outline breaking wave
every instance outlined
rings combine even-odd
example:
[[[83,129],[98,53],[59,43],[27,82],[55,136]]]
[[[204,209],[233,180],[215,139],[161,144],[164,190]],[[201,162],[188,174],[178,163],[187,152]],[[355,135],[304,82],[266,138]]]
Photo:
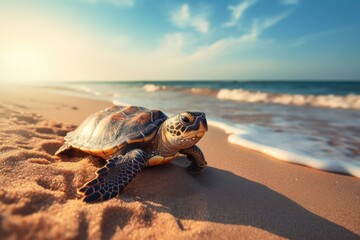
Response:
[[[147,84],[146,83],[143,87],[143,89],[147,92],[154,92],[164,90],[168,89],[167,88],[167,86],[163,85]]]
[[[179,91],[194,94],[215,96],[221,100],[228,100],[252,103],[264,103],[288,105],[334,108],[345,109],[360,109],[360,95],[354,94],[349,94],[344,96],[328,94],[330,95],[315,95],[293,94],[284,94],[255,91],[250,91],[243,89],[222,89],[218,90],[207,88],[195,88],[173,87],[162,85],[150,84],[146,84],[142,87],[146,92],[169,91]]]
[[[280,94],[261,92],[255,92],[249,91],[242,89],[221,89],[217,94],[217,99],[240,101],[244,102],[257,103],[270,103],[288,105],[306,106],[321,107],[333,108],[352,109],[360,109],[360,95],[350,94],[345,96],[327,95],[313,95],[291,94]]]
[[[143,84],[143,89],[147,92],[169,91],[174,91],[190,93],[194,94],[207,95],[216,95],[218,91],[208,88],[201,88],[195,87],[191,88],[179,87],[175,87],[162,85],[150,84],[145,84],[144,86]]]

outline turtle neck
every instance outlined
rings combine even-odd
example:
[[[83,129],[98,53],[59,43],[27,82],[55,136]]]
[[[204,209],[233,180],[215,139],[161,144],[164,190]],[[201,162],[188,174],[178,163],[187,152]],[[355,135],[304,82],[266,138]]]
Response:
[[[166,128],[163,127],[164,124],[163,124],[158,131],[155,141],[156,145],[158,146],[157,148],[161,153],[162,156],[172,156],[178,152],[179,150],[180,149],[175,149],[174,147],[167,138],[166,135]]]

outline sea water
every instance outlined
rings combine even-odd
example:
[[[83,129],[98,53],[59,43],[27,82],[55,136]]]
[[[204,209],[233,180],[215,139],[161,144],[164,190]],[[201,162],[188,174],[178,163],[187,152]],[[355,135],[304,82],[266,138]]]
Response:
[[[280,160],[296,163],[322,170],[342,173],[360,177],[360,82],[337,82],[251,81],[247,82],[235,81],[160,81],[156,82],[113,82],[91,83],[60,84],[63,93],[105,100],[118,105],[136,105],[143,106],[153,109],[159,109],[170,115],[184,111],[202,111],[206,113],[210,124],[223,129],[229,134],[228,141],[232,143],[247,147],[274,157]]]

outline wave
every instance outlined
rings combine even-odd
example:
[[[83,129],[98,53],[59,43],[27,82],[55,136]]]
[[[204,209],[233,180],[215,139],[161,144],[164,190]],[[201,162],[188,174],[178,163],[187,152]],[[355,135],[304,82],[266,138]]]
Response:
[[[86,86],[78,85],[67,85],[65,86],[59,86],[55,87],[59,90],[72,91],[74,91],[82,93],[86,93],[91,95],[100,96],[102,95],[102,93],[91,88]]]
[[[358,162],[338,159],[322,156],[314,157],[309,154],[293,149],[282,149],[272,146],[260,143],[259,139],[262,139],[265,134],[269,143],[275,143],[279,140],[277,136],[269,131],[262,129],[261,130],[243,126],[244,127],[236,127],[219,121],[209,120],[208,123],[213,126],[222,129],[228,134],[228,142],[260,152],[280,160],[288,162],[302,165],[321,170],[326,171],[347,174],[360,178],[360,166]],[[301,144],[305,144],[306,140],[305,141]],[[291,142],[293,139],[289,139]],[[293,138],[289,135],[288,137]]]
[[[206,95],[216,95],[218,92],[219,91],[208,88],[199,88],[195,87],[191,88],[183,87],[174,87],[163,85],[149,84],[145,84],[144,86],[143,84],[143,89],[147,92],[169,91],[175,91],[188,93]]]
[[[163,85],[149,84],[145,84],[143,87],[143,89],[147,92],[155,92],[165,90],[167,89],[167,86]]]
[[[193,87],[194,88],[180,87],[173,87],[164,85],[150,84],[145,84],[143,88],[146,92],[169,91],[179,91],[199,95],[214,96],[222,100],[228,100],[252,103],[265,103],[287,105],[305,106],[330,108],[349,109],[360,109],[360,95],[354,94],[350,94],[343,96],[328,94],[330,95],[314,95],[292,94],[284,94],[255,91],[251,91],[243,89],[222,89],[218,90],[209,88]]]
[[[209,95],[212,95],[217,96],[215,95],[219,92],[216,90],[215,90],[207,88],[192,88],[188,90],[190,91],[189,92],[193,93],[194,94]]]
[[[352,109],[360,109],[360,95],[350,94],[345,96],[327,95],[312,95],[290,94],[280,94],[261,92],[255,92],[249,91],[242,89],[221,89],[217,94],[217,99],[240,101],[244,102],[257,103],[270,103],[288,105],[306,106],[321,107],[333,108]]]

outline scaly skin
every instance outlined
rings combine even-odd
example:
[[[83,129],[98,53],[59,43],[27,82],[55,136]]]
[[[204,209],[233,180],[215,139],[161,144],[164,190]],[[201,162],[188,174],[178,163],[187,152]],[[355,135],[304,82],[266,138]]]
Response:
[[[136,174],[140,172],[144,167],[148,157],[144,151],[139,149],[134,149],[123,155],[116,156],[108,160],[106,165],[100,169],[96,173],[97,177],[85,184],[82,188],[78,190],[78,193],[84,196],[83,199],[84,202],[92,203],[107,200],[116,196],[129,184]]]
[[[117,146],[118,150],[111,148],[115,152],[104,154],[99,156],[107,159],[107,164],[96,172],[97,176],[78,190],[79,194],[83,195],[83,201],[91,203],[108,200],[118,195],[145,166],[152,166],[165,164],[181,154],[185,154],[191,163],[188,168],[189,172],[194,175],[199,174],[207,164],[203,154],[199,148],[195,145],[204,135],[207,130],[206,118],[204,113],[196,112],[185,112],[167,119],[163,122],[158,129],[155,120],[148,126],[157,128],[156,132],[147,130],[144,132],[130,132],[123,136],[126,140],[126,144]],[[116,121],[115,117],[119,115],[119,121],[124,121],[123,113],[139,112],[138,110],[145,110],[139,107],[128,107],[115,115],[107,115],[112,121]],[[140,117],[149,117],[149,114],[145,114],[140,111],[142,113],[125,119],[130,123],[140,124]],[[58,154],[73,147],[69,142],[65,142],[63,146],[55,153]],[[95,154],[93,149],[80,148],[75,145],[74,147],[94,155]],[[112,124],[116,126],[114,122],[101,120],[102,126],[108,126],[105,124]],[[146,137],[150,138],[148,134],[156,134],[151,140],[145,141]],[[80,126],[85,129],[87,125],[86,122]],[[100,154],[108,149],[99,149]],[[158,113],[161,112],[157,110],[153,110]]]
[[[189,161],[191,161],[191,163],[189,167],[188,168],[189,172],[193,175],[197,175],[201,173],[202,170],[206,167],[207,163],[201,150],[195,145],[187,149],[180,150],[180,153],[186,155]]]

